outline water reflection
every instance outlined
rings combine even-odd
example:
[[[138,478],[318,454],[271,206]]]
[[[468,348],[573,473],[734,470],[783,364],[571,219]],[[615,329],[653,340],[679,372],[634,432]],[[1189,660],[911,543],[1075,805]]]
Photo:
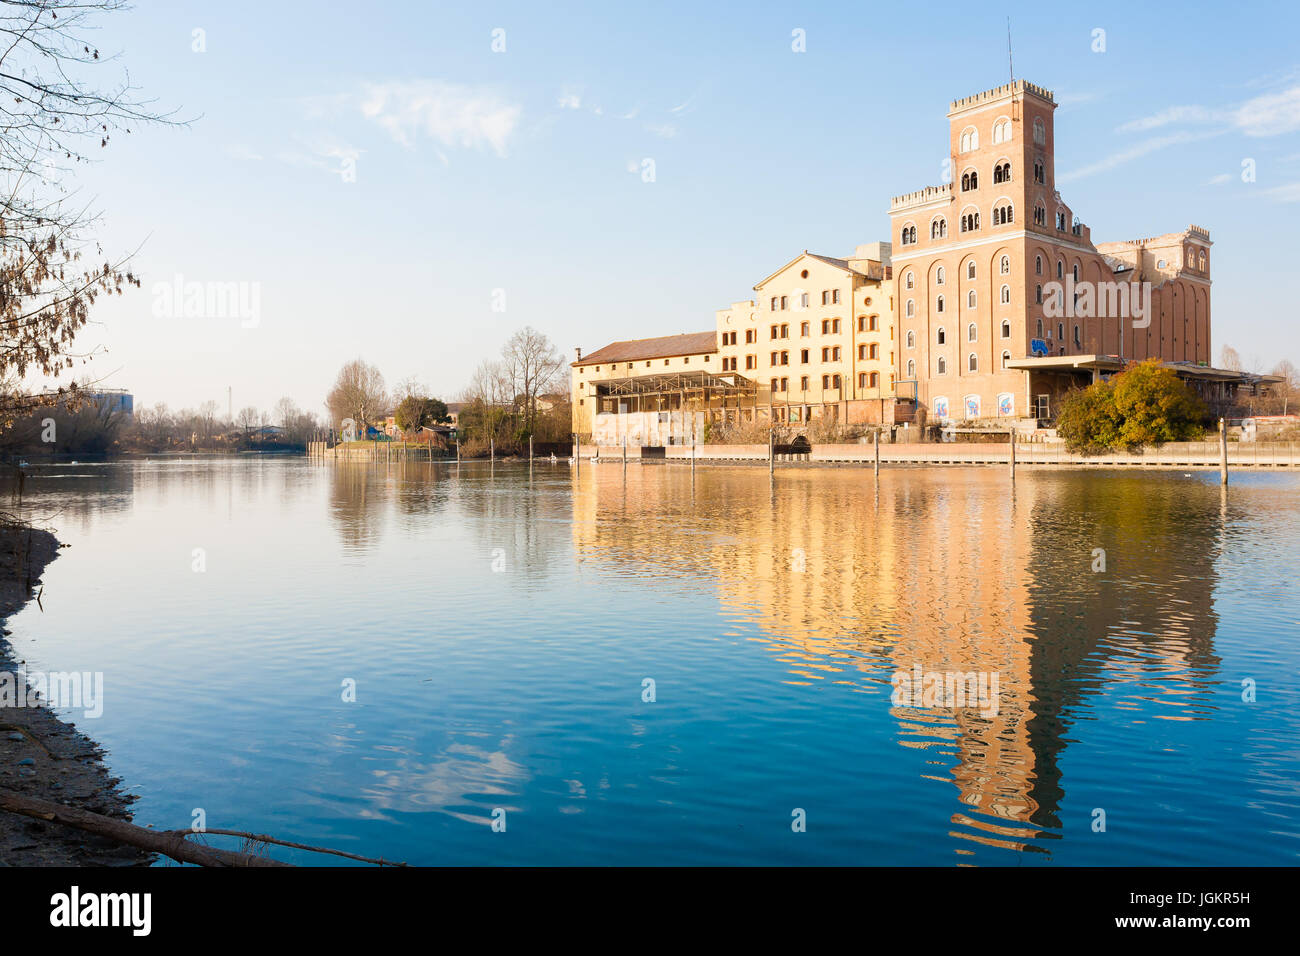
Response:
[[[1221,664],[1213,649],[1217,618],[1212,599],[1224,520],[1217,488],[1201,483],[1154,483],[1143,476],[1036,475],[1012,485],[1000,471],[952,469],[938,478],[887,469],[876,482],[867,470],[790,470],[780,473],[769,494],[754,495],[769,478],[737,469],[701,469],[696,476],[602,467],[575,481],[574,541],[578,559],[637,573],[689,578],[698,587],[714,589],[729,618],[758,628],[759,639],[788,669],[788,682],[809,687],[823,680],[887,700],[892,675],[900,671],[997,673],[997,714],[988,715],[973,708],[890,706],[898,745],[924,753],[921,776],[954,787],[966,811],[951,815],[952,838],[1015,850],[1046,852],[1060,835],[1063,788],[1059,762],[1077,720],[1094,718],[1090,701],[1118,685],[1124,692],[1114,705],[1138,723],[1153,719],[1196,721],[1214,714],[1211,693]],[[682,487],[665,495],[663,483]]]

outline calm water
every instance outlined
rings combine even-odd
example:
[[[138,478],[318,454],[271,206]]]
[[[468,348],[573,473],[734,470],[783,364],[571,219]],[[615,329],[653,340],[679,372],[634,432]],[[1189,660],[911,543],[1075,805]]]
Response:
[[[139,795],[137,822],[183,828],[201,807],[210,826],[253,830],[417,864],[1289,864],[1300,856],[1300,475],[1240,473],[1224,498],[1213,474],[1021,472],[1013,496],[1003,469],[886,470],[786,469],[770,487],[766,468],[704,468],[587,466],[576,479],[565,465],[334,465],[289,458],[38,466],[24,503],[71,545],[45,574],[44,613],[32,605],[13,620],[15,650],[35,669],[104,672],[106,704],[101,719],[72,719],[109,748],[111,766]],[[915,668],[997,673],[997,712],[893,704],[891,676]],[[806,812],[806,832],[792,832],[794,810]],[[1242,701],[1245,679],[1255,681],[1257,701]],[[496,809],[505,810],[506,832],[490,827]],[[347,679],[356,680],[356,702],[342,700]]]

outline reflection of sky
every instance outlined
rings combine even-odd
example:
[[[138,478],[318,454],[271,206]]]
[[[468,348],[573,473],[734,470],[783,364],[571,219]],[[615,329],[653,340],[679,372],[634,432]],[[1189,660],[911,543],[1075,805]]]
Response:
[[[1169,475],[1079,475],[1026,471],[1011,498],[998,470],[885,471],[878,488],[859,470],[785,471],[771,490],[765,469],[700,469],[633,467],[584,469],[575,487],[566,467],[483,466],[324,467],[298,459],[67,466],[30,482],[25,507],[52,520],[67,548],[45,575],[44,614],[30,608],[14,619],[15,644],[32,668],[104,671],[105,717],[83,725],[110,748],[113,770],[138,790],[140,822],[180,827],[202,806],[210,823],[418,863],[998,863],[1293,862],[1297,827],[1296,604],[1288,576],[1300,548],[1294,477],[1242,474],[1222,509],[1217,484]],[[999,715],[891,706],[889,677],[918,663],[927,669],[998,670]],[[1241,678],[1259,681],[1260,703],[1240,703]],[[808,833],[790,833],[792,808],[808,810]],[[1110,831],[1091,833],[1091,811],[1106,808]],[[1088,570],[1094,547],[1107,550],[1105,574]],[[487,827],[497,807],[508,815],[506,834]],[[644,677],[656,679],[657,701],[641,701]],[[341,700],[343,679],[356,680],[356,703]],[[192,572],[194,548],[203,548],[207,572]]]

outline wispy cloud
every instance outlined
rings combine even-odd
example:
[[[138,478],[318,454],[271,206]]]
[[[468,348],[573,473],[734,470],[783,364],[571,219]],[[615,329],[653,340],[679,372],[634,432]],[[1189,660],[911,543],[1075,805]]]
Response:
[[[678,128],[674,125],[670,123],[664,123],[660,124],[647,124],[644,129],[656,136],[667,139],[676,137],[679,132]]]
[[[1232,174],[1228,173],[1223,173],[1214,176],[1206,182],[1206,185],[1220,185],[1228,182],[1232,180]]]
[[[1090,165],[1057,176],[1058,183],[1066,183],[1111,170],[1133,160],[1171,146],[1192,142],[1220,135],[1222,131],[1217,131],[1194,133],[1185,131],[1146,139],[1114,153]]]
[[[385,129],[401,146],[413,147],[420,138],[426,138],[441,146],[475,149],[488,147],[499,156],[505,156],[511,138],[520,120],[522,108],[485,89],[434,80],[419,80],[368,84],[360,103],[361,114]]]
[[[243,161],[261,161],[264,157],[246,144],[234,144],[223,147],[223,152],[231,158]]]
[[[571,87],[566,87],[561,93],[557,99],[557,106],[561,109],[577,110],[582,108],[582,91]]]
[[[1300,202],[1300,182],[1294,182],[1265,190],[1265,195],[1276,202],[1287,203]]]
[[[1116,128],[1120,132],[1144,132],[1173,125],[1214,125],[1236,130],[1248,136],[1257,137],[1269,137],[1300,130],[1300,85],[1279,92],[1267,94],[1247,100],[1235,106],[1214,108],[1197,105],[1182,105],[1169,107],[1156,113],[1127,122]]]

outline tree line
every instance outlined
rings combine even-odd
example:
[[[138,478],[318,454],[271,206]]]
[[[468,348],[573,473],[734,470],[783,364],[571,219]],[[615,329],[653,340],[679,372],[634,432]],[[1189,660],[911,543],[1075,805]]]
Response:
[[[450,405],[416,378],[405,379],[391,392],[380,369],[359,358],[344,364],[325,400],[334,434],[341,436],[345,420],[354,422],[356,438],[364,438],[369,427],[377,427],[391,417],[403,437],[414,440],[422,428],[452,423],[454,407],[455,436],[465,457],[487,454],[491,447],[501,454],[526,453],[530,437],[536,442],[560,444],[569,442],[571,423],[565,361],[548,337],[529,326],[515,332],[503,346],[498,356],[483,361],[470,376],[469,384],[457,394]]]

